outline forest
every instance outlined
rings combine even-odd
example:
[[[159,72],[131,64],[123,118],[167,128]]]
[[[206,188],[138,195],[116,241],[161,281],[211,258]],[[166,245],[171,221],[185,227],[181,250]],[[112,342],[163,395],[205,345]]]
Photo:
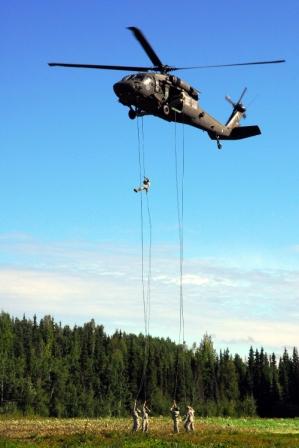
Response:
[[[286,348],[280,357],[265,352],[263,348],[255,349],[251,347],[246,358],[230,354],[229,349],[216,353],[212,338],[206,334],[198,343],[189,348],[184,344],[177,344],[169,339],[125,333],[119,330],[112,335],[106,334],[103,326],[95,324],[94,319],[82,326],[72,327],[55,322],[53,317],[47,315],[38,321],[36,317],[17,319],[2,311],[0,315],[0,413],[25,416],[80,417],[128,416],[137,396],[140,401],[147,399],[153,415],[167,415],[174,397],[182,407],[191,403],[199,416],[231,416],[292,417],[299,416],[299,361],[298,350],[294,347],[290,354]]]

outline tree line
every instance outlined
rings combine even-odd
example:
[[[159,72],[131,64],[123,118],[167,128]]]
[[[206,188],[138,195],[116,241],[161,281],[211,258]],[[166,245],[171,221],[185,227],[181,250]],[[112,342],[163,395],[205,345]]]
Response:
[[[237,416],[288,417],[299,416],[299,353],[295,347],[290,355],[286,348],[281,357],[277,358],[274,353],[269,355],[262,349],[250,349],[246,360],[237,354],[233,356],[227,349],[217,354],[210,336],[205,334],[199,344],[189,348],[183,344],[177,344],[169,339],[130,334],[118,331],[111,335],[106,334],[103,327],[92,320],[82,326],[63,326],[47,315],[38,322],[36,317],[17,319],[2,311],[0,315],[0,413],[64,417],[126,416],[130,412],[134,399],[148,400],[154,415],[168,414],[171,402],[175,399],[182,407],[191,403],[199,416]]]

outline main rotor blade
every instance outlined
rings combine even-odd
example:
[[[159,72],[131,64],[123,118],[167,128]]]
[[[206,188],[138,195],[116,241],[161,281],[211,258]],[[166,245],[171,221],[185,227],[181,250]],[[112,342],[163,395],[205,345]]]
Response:
[[[210,65],[199,66],[185,67],[171,67],[171,71],[179,70],[196,69],[215,68],[224,67],[241,66],[254,65],[269,64],[282,63],[286,61],[284,60],[273,60],[269,61],[258,61],[254,62],[234,63],[230,64]]]
[[[135,37],[141,45],[148,56],[154,65],[155,66],[162,71],[163,69],[163,64],[143,34],[138,28],[134,27],[128,27],[128,29],[132,31]]]
[[[158,67],[148,67],[132,66],[128,66],[106,65],[101,65],[87,64],[83,64],[63,63],[51,62],[47,64],[52,67],[55,66],[67,67],[76,68],[81,68],[100,69],[113,70],[130,71],[145,72],[158,70]]]

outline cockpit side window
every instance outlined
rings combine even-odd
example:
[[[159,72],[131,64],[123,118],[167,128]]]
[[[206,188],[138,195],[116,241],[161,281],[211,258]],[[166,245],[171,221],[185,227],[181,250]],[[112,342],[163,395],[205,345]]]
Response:
[[[130,80],[135,76],[133,75],[128,75],[124,77],[123,76],[122,81],[126,81]]]

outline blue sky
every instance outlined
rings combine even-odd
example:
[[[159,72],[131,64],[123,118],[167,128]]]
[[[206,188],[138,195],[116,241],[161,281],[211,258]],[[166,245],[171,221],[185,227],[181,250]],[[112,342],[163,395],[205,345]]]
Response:
[[[258,124],[262,130],[261,136],[241,141],[225,142],[222,152],[202,131],[185,127],[184,292],[186,338],[189,343],[198,342],[205,332],[212,334],[217,347],[229,346],[230,350],[245,353],[251,345],[280,352],[284,346],[299,345],[298,326],[299,310],[299,170],[299,147],[297,139],[299,6],[297,1],[216,1],[211,5],[192,0],[180,6],[172,1],[157,2],[105,1],[26,1],[12,0],[1,5],[1,72],[0,145],[1,149],[0,180],[1,209],[0,222],[0,308],[16,316],[50,314],[64,323],[79,324],[93,318],[110,332],[118,328],[136,332],[143,331],[142,300],[140,278],[140,201],[131,189],[139,182],[137,124],[127,118],[127,109],[117,102],[111,86],[125,74],[118,72],[48,68],[47,61],[129,65],[148,65],[147,57],[126,27],[134,25],[141,28],[162,60],[169,65],[187,66],[286,58],[287,64],[252,67],[186,71],[177,74],[201,91],[200,101],[203,108],[222,122],[231,112],[225,94],[237,98],[245,86],[249,89],[243,102],[249,105],[245,124]],[[152,117],[143,120],[147,174],[152,180],[150,203],[153,228],[151,333],[177,339],[179,312],[179,260],[174,161],[174,125]],[[177,148],[181,156],[183,128],[177,125]]]

